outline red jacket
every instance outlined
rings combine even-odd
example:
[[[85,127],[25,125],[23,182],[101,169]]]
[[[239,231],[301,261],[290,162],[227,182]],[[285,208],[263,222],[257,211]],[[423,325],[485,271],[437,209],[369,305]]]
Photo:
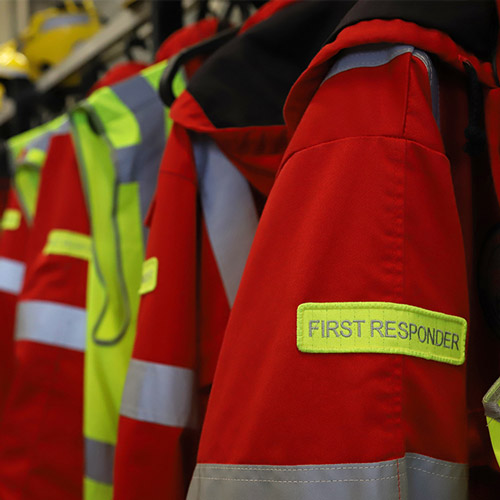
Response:
[[[478,298],[478,261],[489,234],[500,219],[500,212],[491,180],[490,164],[498,169],[498,116],[489,128],[491,164],[483,147],[482,96],[498,92],[492,67],[498,26],[494,2],[357,2],[301,77],[288,96],[285,113],[291,139],[258,229],[225,336],[200,443],[198,463],[188,496],[189,500],[373,499],[465,499],[497,499],[500,485],[481,408],[481,397],[499,374],[499,346]]]
[[[13,377],[14,365],[14,353],[13,342],[16,302],[23,283],[25,272],[25,252],[29,231],[14,189],[12,187],[9,191],[4,220],[0,241],[0,315],[2,319],[2,331],[0,337],[0,415]]]
[[[18,301],[15,337],[15,349],[17,368],[0,429],[0,497],[5,500],[38,499],[80,499],[83,469],[82,437],[83,361],[86,322],[85,301],[87,262],[84,256],[70,255],[61,250],[60,245],[50,245],[55,231],[68,231],[81,237],[89,234],[89,223],[73,146],[69,135],[60,135],[52,139],[42,174],[36,214],[27,244],[27,269],[23,288]]]
[[[163,158],[151,223],[147,254],[147,260],[145,276],[157,265],[156,285],[144,288],[139,314],[137,336],[123,398],[115,465],[115,499],[154,498],[183,499],[193,470],[199,431],[208,399],[224,331],[263,206],[288,140],[281,110],[288,91],[328,33],[319,30],[308,35],[314,49],[295,52],[300,43],[295,33],[325,16],[329,9],[325,2],[312,7],[282,2],[278,11],[272,3],[256,14],[262,22],[248,24],[248,29],[213,55],[198,71],[183,94],[174,103],[170,115],[174,123]],[[271,71],[278,63],[281,71]]]

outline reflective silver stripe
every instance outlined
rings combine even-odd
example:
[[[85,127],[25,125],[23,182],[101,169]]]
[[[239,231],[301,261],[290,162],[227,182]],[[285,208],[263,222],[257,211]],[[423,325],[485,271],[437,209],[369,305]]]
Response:
[[[341,52],[338,59],[335,61],[323,82],[334,76],[346,71],[357,68],[366,67],[377,67],[388,63],[400,55],[407,53],[411,53],[425,64],[428,72],[431,91],[433,115],[439,127],[440,120],[439,111],[439,85],[436,71],[428,55],[412,46],[403,45],[373,44],[347,49]]]
[[[34,148],[39,149],[47,153],[49,146],[51,140],[53,136],[69,132],[69,120],[65,119],[57,128],[47,131],[40,136],[32,140],[28,145],[26,149],[32,149]]]
[[[467,500],[467,465],[447,462],[412,453],[408,453],[404,458],[374,463],[351,464],[282,466],[272,465],[232,465],[198,464],[192,480],[187,500],[292,500],[421,500],[439,499],[460,500]]]
[[[168,426],[183,428],[187,427],[196,428],[197,424],[193,401],[195,376],[192,370],[174,366],[132,359],[130,363],[122,399],[120,414],[133,419]]]
[[[41,32],[45,32],[54,29],[65,27],[70,27],[76,25],[81,25],[86,24],[90,22],[90,18],[87,14],[81,13],[83,14],[74,14],[60,15],[47,20],[44,22],[40,30]]]
[[[146,216],[156,188],[157,178],[159,168],[166,141],[165,120],[165,108],[159,97],[158,93],[143,76],[138,76],[119,83],[112,87],[113,92],[118,96],[133,114],[138,123],[141,136],[141,144],[133,145],[115,150],[117,177],[120,182],[138,182],[140,199],[141,215],[143,221]],[[147,228],[143,227],[144,242],[147,242]]]
[[[19,294],[22,288],[23,284],[26,267],[26,265],[22,262],[2,257],[0,259],[0,291],[17,295]]]
[[[15,340],[25,340],[84,352],[86,339],[86,311],[82,308],[53,302],[32,300],[19,302],[17,310]]]
[[[430,85],[431,93],[433,115],[439,127],[440,125],[439,93],[439,83],[437,73],[431,60],[427,53],[416,49],[413,51],[413,55],[423,62],[426,67],[428,73]]]
[[[500,422],[500,377],[488,391],[484,397],[482,401],[486,416]]]
[[[86,478],[91,479],[102,484],[113,485],[113,470],[114,464],[115,446],[108,443],[87,438],[85,438],[85,474]]]
[[[198,176],[202,207],[210,241],[230,306],[233,304],[258,224],[258,217],[250,187],[246,179],[238,170],[223,154],[212,140],[204,136],[193,136],[193,148]]]

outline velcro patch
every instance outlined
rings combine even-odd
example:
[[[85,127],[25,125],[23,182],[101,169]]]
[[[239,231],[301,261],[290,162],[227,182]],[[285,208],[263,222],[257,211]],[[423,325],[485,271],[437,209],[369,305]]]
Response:
[[[50,232],[47,239],[47,242],[43,250],[43,254],[61,255],[86,260],[90,260],[91,256],[91,241],[90,236],[84,234],[66,230],[61,230],[57,229]]]
[[[151,292],[155,289],[157,284],[158,264],[158,259],[155,257],[151,257],[143,263],[141,284],[139,290],[139,294],[145,294]]]
[[[306,303],[299,305],[297,312],[297,346],[300,351],[308,353],[370,353],[403,354],[460,366],[465,360],[465,352],[467,323],[465,319],[408,305],[382,302],[346,302],[344,303]]]
[[[4,230],[16,230],[20,227],[21,221],[21,212],[16,209],[6,209],[2,217],[1,222],[1,228]]]

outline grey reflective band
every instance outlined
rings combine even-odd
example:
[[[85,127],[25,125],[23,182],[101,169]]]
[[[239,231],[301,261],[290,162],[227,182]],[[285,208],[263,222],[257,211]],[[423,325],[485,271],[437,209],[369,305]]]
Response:
[[[195,135],[193,139],[193,149],[198,177],[202,208],[210,241],[226,293],[229,304],[232,308],[258,224],[258,217],[250,187],[246,179],[239,171],[223,154],[212,140],[204,136]]]
[[[26,265],[22,262],[2,257],[0,259],[0,291],[3,292],[18,295],[22,289],[26,267]]]
[[[440,120],[439,97],[439,83],[437,73],[431,60],[427,53],[416,49],[412,52],[414,56],[423,62],[426,67],[428,73],[431,92],[432,107],[433,115],[437,123],[438,127],[440,126]]]
[[[487,392],[483,399],[483,405],[485,412],[486,417],[488,417],[500,422],[500,377]]]
[[[143,76],[138,76],[119,83],[112,87],[113,92],[118,96],[133,114],[138,123],[141,136],[141,143],[115,150],[115,155],[118,181],[122,183],[129,182],[138,182],[141,213],[141,219],[144,220],[146,216],[155,191],[158,172],[166,142],[165,119],[165,108],[157,92]],[[147,229],[143,227],[144,244],[147,240]]]
[[[48,151],[50,142],[53,136],[60,134],[69,133],[69,122],[66,118],[64,121],[55,129],[50,130],[44,133],[40,136],[35,138],[34,140],[29,143],[27,148],[28,150],[34,148],[39,149],[47,153]]]
[[[46,301],[29,300],[18,302],[15,334],[16,340],[24,340],[84,352],[86,339],[86,312],[84,308]]]
[[[81,25],[89,23],[90,19],[88,15],[83,13],[81,14],[77,14],[59,15],[50,19],[46,20],[43,24],[40,31],[45,32],[54,29],[65,27],[70,27],[76,25]]]
[[[114,464],[115,446],[111,444],[96,440],[85,438],[85,477],[102,484],[111,485],[113,484],[113,470]]]
[[[384,65],[401,55],[408,53],[412,54],[424,63],[427,69],[428,73],[431,91],[433,115],[439,127],[440,122],[439,109],[439,85],[436,71],[429,56],[425,52],[418,50],[412,46],[404,45],[374,44],[372,45],[366,45],[344,50],[340,53],[323,82],[334,76],[346,71],[357,68],[366,67],[376,67]]]
[[[196,428],[197,424],[193,401],[194,393],[195,373],[191,370],[174,366],[132,359],[130,363],[122,399],[120,415],[137,420],[168,426],[184,428],[188,427]]]
[[[466,500],[468,496],[467,487],[467,465],[443,461],[408,452],[403,458],[375,463],[283,466],[273,465],[232,465],[198,464],[194,473],[187,500],[333,500],[428,500],[433,499]]]

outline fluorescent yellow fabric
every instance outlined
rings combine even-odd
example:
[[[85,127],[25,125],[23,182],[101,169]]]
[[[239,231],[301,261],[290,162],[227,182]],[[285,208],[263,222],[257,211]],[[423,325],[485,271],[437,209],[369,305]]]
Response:
[[[465,319],[403,304],[376,302],[347,302],[345,303],[306,303],[299,306],[297,312],[297,346],[300,351],[312,353],[372,353],[403,354],[456,365],[462,364],[465,359],[465,348],[467,325]]]
[[[16,209],[6,209],[2,217],[1,224],[1,229],[5,231],[6,230],[15,230],[20,227],[21,221],[22,216],[20,211]]]
[[[104,87],[89,97],[89,104],[94,106],[94,111],[99,118],[105,129],[107,139],[108,139],[113,147],[119,148],[137,144],[141,141],[141,136],[139,126],[133,114],[114,92],[110,87]]]
[[[148,293],[152,291],[156,288],[157,283],[158,265],[158,260],[155,256],[150,258],[143,263],[142,276],[141,284],[139,290],[139,294],[144,294]]]
[[[14,186],[22,209],[27,222],[31,223],[34,217],[36,207],[40,175],[40,171],[45,161],[47,151],[41,149],[38,145],[39,140],[44,136],[49,136],[62,128],[67,120],[66,116],[60,116],[45,124],[23,133],[8,140],[8,144],[10,160],[14,176]]]
[[[91,241],[89,236],[71,231],[65,230],[53,230],[48,234],[47,242],[43,250],[44,254],[62,255],[85,260],[90,260],[91,256]]]
[[[489,433],[495,456],[499,465],[500,465],[500,379],[499,377],[483,398],[483,404],[485,411]]]
[[[500,422],[488,417],[487,419],[487,423],[491,441],[493,446],[494,451],[497,462],[500,466]]]
[[[94,499],[112,499],[113,494],[113,490],[112,486],[106,485],[90,479],[86,478],[84,480],[84,491],[83,498],[91,500]]]
[[[140,123],[127,104],[127,96],[121,87],[122,94],[110,88],[102,88],[70,113],[70,118],[91,221],[93,257],[89,266],[87,295],[88,325],[85,367],[84,434],[86,439],[112,446],[116,443],[120,403],[135,336],[144,249],[139,186],[130,170],[124,175],[123,166],[129,168],[142,141]],[[107,474],[92,476],[91,468],[86,468],[84,500],[112,500],[112,485]],[[166,63],[162,63],[146,70],[148,85],[153,81],[158,82]],[[151,93],[156,97],[156,90]]]

